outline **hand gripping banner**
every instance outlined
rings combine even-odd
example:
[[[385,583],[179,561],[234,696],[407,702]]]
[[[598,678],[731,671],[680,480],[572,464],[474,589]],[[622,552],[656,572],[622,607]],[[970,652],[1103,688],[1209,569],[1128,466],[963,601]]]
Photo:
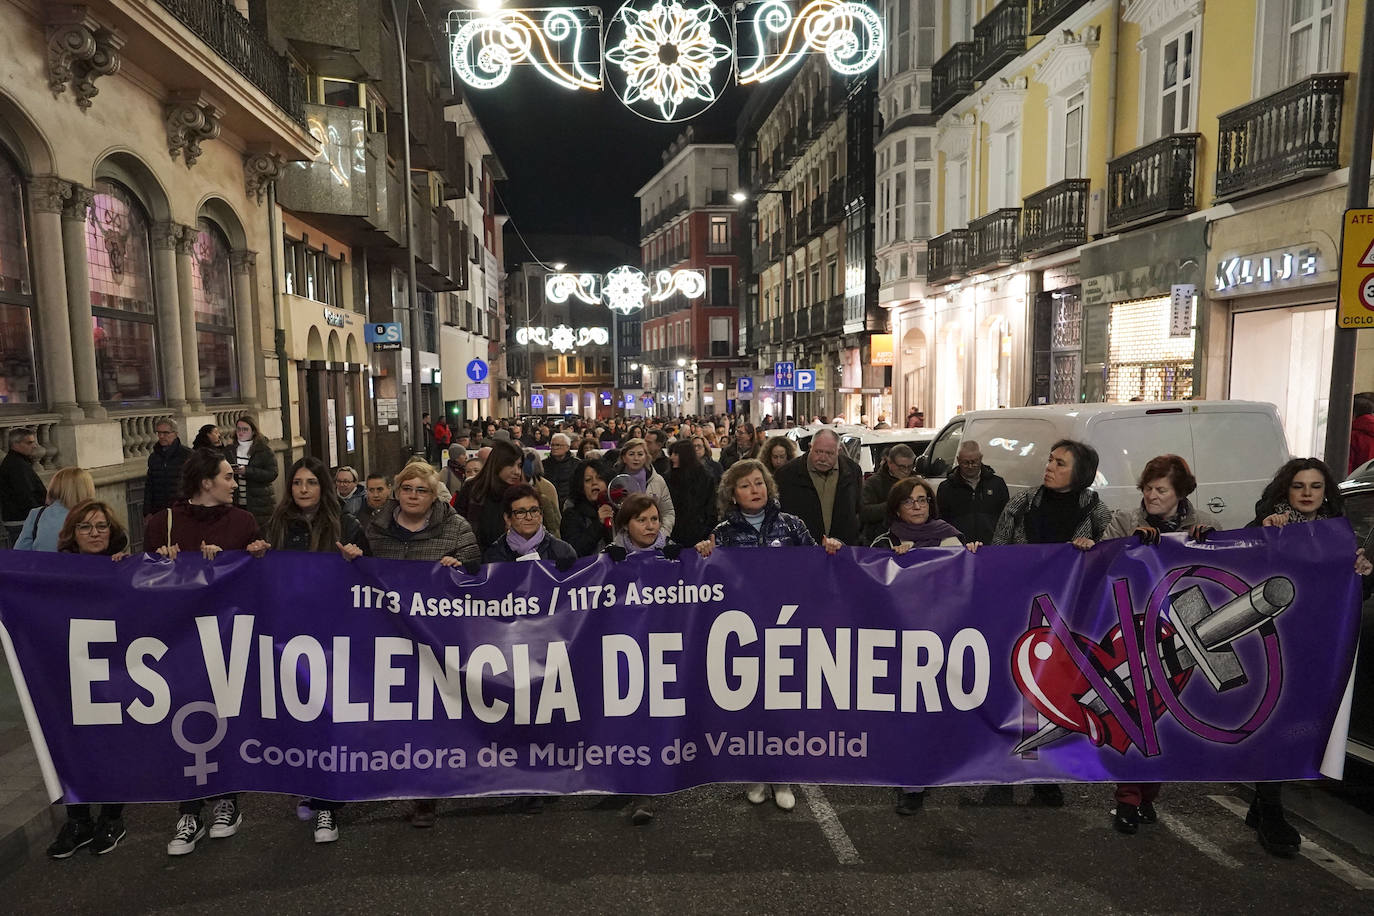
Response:
[[[1116,539],[1083,553],[1068,545],[913,550],[903,556],[869,549],[721,549],[712,556],[591,558],[564,572],[535,561],[486,566],[475,576],[429,564],[301,554],[125,559],[0,552],[0,632],[52,796],[70,802],[167,801],[238,791],[268,791],[343,800],[523,793],[663,793],[710,782],[757,781],[897,786],[1035,782],[1281,780],[1341,774],[1360,596],[1352,533],[1344,520],[1219,534],[1200,546],[1171,536],[1156,548]]]

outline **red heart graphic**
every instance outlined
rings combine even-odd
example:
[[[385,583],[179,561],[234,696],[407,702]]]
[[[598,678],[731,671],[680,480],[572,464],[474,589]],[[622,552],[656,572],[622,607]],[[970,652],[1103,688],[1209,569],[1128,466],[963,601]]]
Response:
[[[1087,736],[1094,746],[1109,745],[1123,755],[1133,741],[1112,712],[1098,713],[1081,700],[1092,688],[1059,639],[1047,625],[1030,629],[1017,642],[1013,650],[1012,673],[1019,690],[1047,720],[1068,730]],[[1081,651],[1110,685],[1113,671],[1125,665],[1128,658],[1119,625],[1112,628],[1099,645],[1076,633],[1074,638]],[[1150,713],[1155,719],[1166,709],[1157,688],[1152,686],[1148,692]],[[1193,670],[1189,668],[1172,676],[1171,680],[1176,693],[1187,682]],[[1163,623],[1159,637],[1161,643],[1173,639],[1173,629]],[[1137,702],[1134,696],[1122,700],[1128,711],[1137,715]]]

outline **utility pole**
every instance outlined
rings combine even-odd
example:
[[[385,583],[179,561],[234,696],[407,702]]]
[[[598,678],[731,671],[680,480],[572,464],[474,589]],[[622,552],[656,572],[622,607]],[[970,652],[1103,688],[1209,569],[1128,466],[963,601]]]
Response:
[[[1354,109],[1355,117],[1346,209],[1365,208],[1369,203],[1371,153],[1374,146],[1374,9],[1366,9]],[[1357,330],[1337,327],[1334,333],[1324,457],[1327,464],[1339,479],[1345,476],[1349,455],[1350,430],[1352,421]]]

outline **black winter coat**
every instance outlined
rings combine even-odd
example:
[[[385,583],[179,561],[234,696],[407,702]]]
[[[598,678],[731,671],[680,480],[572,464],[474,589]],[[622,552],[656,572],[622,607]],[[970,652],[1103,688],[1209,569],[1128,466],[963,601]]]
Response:
[[[535,551],[541,560],[553,562],[564,568],[577,560],[578,556],[575,550],[566,542],[545,533],[544,539],[536,546]],[[483,563],[504,562],[514,562],[520,558],[511,547],[504,534],[484,550]]]
[[[991,544],[1001,514],[1010,497],[1005,481],[990,467],[984,464],[977,487],[971,487],[959,473],[958,468],[953,469],[937,489],[937,504],[939,517],[953,525],[969,540]]]
[[[810,475],[807,455],[802,455],[779,468],[774,476],[778,489],[782,511],[795,515],[801,519],[818,545],[826,535],[819,496]],[[863,545],[859,515],[859,507],[862,475],[859,466],[842,453],[839,458],[837,483],[829,535],[848,545]]]
[[[236,490],[234,504],[252,513],[260,525],[264,525],[276,507],[272,484],[278,476],[279,470],[275,455],[265,439],[257,439],[250,448],[247,465],[242,478],[246,483],[246,498],[239,495],[244,491]],[[237,442],[224,449],[225,457],[231,466],[237,467]]]
[[[146,517],[169,507],[179,498],[182,468],[191,451],[177,438],[168,446],[156,445],[147,460],[147,473],[144,492],[143,513]]]
[[[272,545],[278,550],[306,552],[311,551],[311,531],[308,523],[303,519],[292,519],[286,523],[286,529],[281,545]],[[341,513],[340,518],[341,535],[338,542],[357,546],[363,550],[364,555],[372,555],[361,524],[357,518],[347,513]],[[332,544],[327,546],[330,551],[337,549]]]
[[[860,518],[862,527],[861,542],[869,544],[887,530],[887,500],[891,489],[897,482],[888,472],[887,460],[881,460],[877,470],[865,480],[862,487]]]
[[[543,476],[552,483],[558,493],[558,503],[560,507],[570,499],[573,482],[576,478],[582,463],[570,450],[563,460],[556,460],[551,455],[542,459]]]
[[[582,497],[568,500],[564,505],[561,523],[561,539],[573,547],[578,556],[584,557],[593,555],[604,549],[611,541],[611,533],[598,516],[598,507]]]
[[[700,465],[685,473],[680,469],[674,469],[666,476],[675,511],[675,519],[671,537],[672,541],[685,546],[692,546],[709,536],[717,523],[716,500],[717,486],[709,473]]]
[[[11,449],[0,462],[0,518],[7,522],[15,524],[22,523],[32,509],[43,506],[46,501],[46,488],[36,473],[31,459]]]

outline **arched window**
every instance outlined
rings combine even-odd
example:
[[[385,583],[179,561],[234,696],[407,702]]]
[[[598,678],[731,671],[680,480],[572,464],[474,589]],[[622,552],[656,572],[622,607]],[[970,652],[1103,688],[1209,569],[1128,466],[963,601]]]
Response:
[[[107,178],[95,182],[93,203],[87,221],[87,254],[100,400],[110,407],[160,401],[162,396],[159,368],[155,297],[150,254],[150,223],[145,209],[127,187]]]
[[[192,281],[201,393],[204,400],[235,400],[239,391],[235,347],[235,317],[229,243],[223,231],[209,219],[201,218],[198,222],[198,234],[193,246]]]
[[[25,205],[24,180],[17,167],[0,147],[0,410],[37,404],[40,397],[34,339],[34,297],[32,287]]]

